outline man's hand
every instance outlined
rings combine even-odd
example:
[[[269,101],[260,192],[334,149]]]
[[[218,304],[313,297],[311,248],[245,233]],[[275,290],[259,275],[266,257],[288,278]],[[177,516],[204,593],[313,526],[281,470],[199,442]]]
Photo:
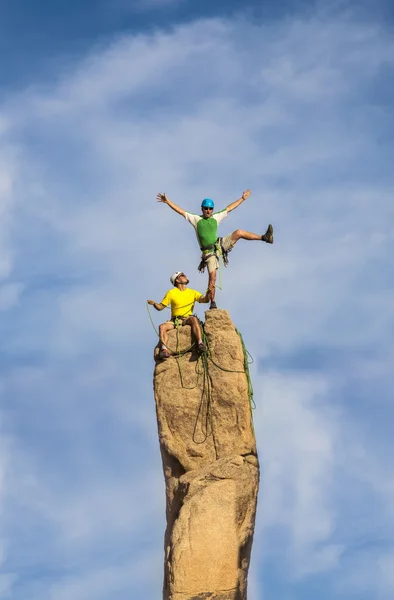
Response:
[[[157,196],[157,201],[160,202],[167,204],[168,204],[168,198],[165,192],[163,195],[162,193],[158,193]]]
[[[251,195],[251,193],[250,189],[247,189],[247,190],[243,192],[242,197],[237,200],[231,203],[226,207],[228,213],[229,212],[230,212],[236,208],[245,200]]]
[[[157,196],[157,201],[166,204],[173,210],[184,217],[185,217],[185,213],[184,209],[183,209],[178,206],[167,197],[166,193],[158,193]]]
[[[211,300],[213,292],[215,288],[215,284],[214,283],[210,283],[208,287],[204,296],[203,297],[203,302],[208,302]]]
[[[154,307],[157,311],[161,311],[166,307],[161,303],[159,303],[159,304],[152,300],[147,300],[147,303],[150,305],[154,306]]]

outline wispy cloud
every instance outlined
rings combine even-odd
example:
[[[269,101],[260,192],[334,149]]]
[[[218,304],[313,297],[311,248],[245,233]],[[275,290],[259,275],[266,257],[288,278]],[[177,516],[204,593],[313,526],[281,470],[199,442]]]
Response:
[[[152,11],[164,11],[175,7],[175,9],[181,5],[185,5],[190,0],[118,0],[110,3],[111,10],[119,10],[136,13],[142,13]]]
[[[330,17],[297,18],[261,25],[242,19],[197,21],[170,31],[124,37],[58,72],[55,79],[13,95],[3,102],[0,119],[1,273],[0,303],[3,335],[1,396],[5,430],[14,451],[4,454],[3,515],[5,523],[4,585],[13,599],[114,598],[133,591],[133,598],[146,598],[148,578],[151,598],[160,595],[164,501],[151,384],[153,335],[144,306],[146,297],[161,298],[173,270],[189,270],[192,286],[203,289],[205,281],[197,276],[198,253],[190,226],[153,199],[160,189],[188,210],[197,210],[201,198],[209,194],[222,206],[251,186],[254,195],[222,224],[223,233],[238,228],[262,231],[270,220],[275,224],[275,247],[240,242],[233,253],[218,302],[230,311],[261,367],[254,375],[257,401],[256,425],[264,471],[251,587],[261,589],[259,570],[274,566],[264,588],[265,598],[276,597],[271,586],[282,586],[283,597],[305,598],[305,586],[333,574],[320,598],[345,597],[359,588],[353,571],[363,558],[356,548],[367,512],[377,505],[381,509],[365,535],[377,541],[383,528],[393,540],[392,477],[376,465],[392,453],[391,432],[378,427],[377,412],[390,421],[389,375],[392,370],[393,289],[388,279],[393,242],[391,229],[393,180],[389,154],[390,108],[383,100],[386,72],[393,68],[394,44],[385,25],[361,22],[349,14]],[[385,598],[392,589],[389,568],[392,546],[378,544],[379,569],[366,565],[363,572],[373,596]]]
[[[284,377],[277,374],[267,374],[261,381],[262,392],[257,396],[264,399],[264,416],[259,412],[259,432],[261,436],[262,455],[269,457],[264,466],[264,473],[261,491],[262,495],[263,533],[265,552],[269,555],[272,538],[270,528],[281,527],[286,533],[286,551],[280,546],[280,552],[286,556],[294,575],[299,577],[336,567],[342,550],[341,546],[330,539],[335,529],[336,515],[332,500],[332,494],[335,459],[335,447],[338,435],[338,414],[323,401],[327,394],[327,384],[317,377],[293,376]]]

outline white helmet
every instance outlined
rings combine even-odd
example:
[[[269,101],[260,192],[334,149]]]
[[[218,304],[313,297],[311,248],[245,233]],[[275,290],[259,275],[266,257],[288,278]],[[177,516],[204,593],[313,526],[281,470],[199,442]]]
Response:
[[[171,284],[175,286],[176,279],[177,279],[180,274],[182,274],[181,270],[180,272],[175,272],[170,278],[170,280]]]

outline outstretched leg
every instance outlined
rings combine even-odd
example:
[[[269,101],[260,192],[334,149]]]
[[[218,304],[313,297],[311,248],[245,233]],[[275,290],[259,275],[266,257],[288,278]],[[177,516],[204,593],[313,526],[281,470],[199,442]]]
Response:
[[[239,239],[252,240],[258,240],[267,242],[272,244],[274,240],[273,237],[273,229],[272,225],[269,225],[264,235],[249,232],[239,229],[235,230],[231,235],[231,238],[234,245]]]

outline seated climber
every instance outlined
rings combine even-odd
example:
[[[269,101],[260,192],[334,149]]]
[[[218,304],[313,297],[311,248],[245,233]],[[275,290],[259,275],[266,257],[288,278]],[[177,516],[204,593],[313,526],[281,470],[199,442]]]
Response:
[[[208,290],[205,295],[193,289],[187,288],[189,281],[186,275],[182,272],[176,272],[171,276],[170,280],[175,289],[168,290],[160,304],[148,299],[148,304],[152,305],[156,310],[161,311],[171,303],[171,320],[164,323],[159,326],[159,332],[161,344],[159,357],[166,360],[170,355],[167,345],[168,337],[168,331],[180,325],[190,325],[193,333],[197,341],[198,353],[206,352],[206,347],[202,340],[201,331],[198,319],[193,313],[194,305],[196,301],[200,303],[208,303],[211,297],[211,290]]]
[[[224,237],[217,237],[218,224],[233,210],[249,197],[251,193],[250,190],[246,190],[239,199],[231,203],[224,209],[213,214],[214,204],[213,199],[205,198],[201,203],[202,215],[198,215],[187,212],[168,199],[167,195],[159,193],[157,196],[158,201],[166,204],[176,212],[184,217],[194,227],[199,245],[202,252],[200,264],[198,268],[199,272],[203,272],[207,266],[209,277],[208,286],[212,291],[210,309],[217,308],[215,297],[216,272],[218,268],[218,258],[221,253],[226,267],[228,260],[227,255],[235,245],[239,239],[252,240],[259,240],[272,244],[274,240],[273,235],[273,228],[271,223],[263,235],[249,232],[239,229]]]

